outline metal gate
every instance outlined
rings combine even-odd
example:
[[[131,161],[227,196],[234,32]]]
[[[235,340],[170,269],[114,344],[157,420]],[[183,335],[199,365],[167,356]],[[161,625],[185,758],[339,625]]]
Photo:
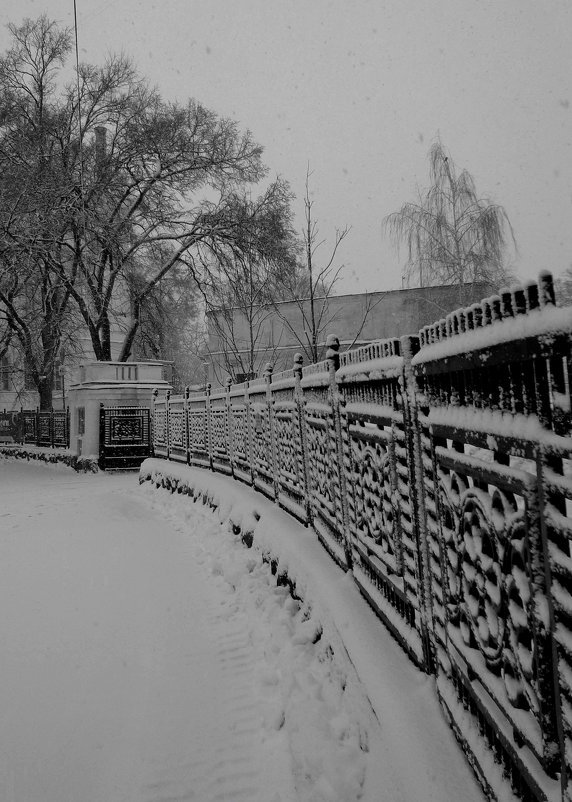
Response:
[[[100,426],[99,467],[103,470],[138,468],[144,459],[151,455],[151,439],[150,408],[137,406],[126,406],[106,407],[102,404],[100,410]]]

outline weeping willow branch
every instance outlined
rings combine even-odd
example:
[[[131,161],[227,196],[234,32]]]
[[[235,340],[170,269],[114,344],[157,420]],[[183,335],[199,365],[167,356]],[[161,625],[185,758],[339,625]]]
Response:
[[[408,258],[402,275],[408,286],[484,282],[499,287],[511,278],[506,263],[506,254],[509,244],[516,247],[512,226],[503,207],[479,196],[473,178],[466,169],[459,173],[439,139],[432,147],[429,154],[431,183],[429,189],[419,193],[418,201],[405,203],[401,208],[384,219],[383,226],[397,248],[406,245]]]

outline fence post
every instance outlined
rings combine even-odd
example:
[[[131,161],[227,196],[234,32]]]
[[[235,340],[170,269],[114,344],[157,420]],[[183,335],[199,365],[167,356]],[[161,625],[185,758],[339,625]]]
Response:
[[[98,459],[98,465],[101,470],[105,470],[105,420],[104,403],[100,401],[99,422],[99,436]]]
[[[66,448],[70,448],[71,437],[71,433],[70,431],[71,427],[70,414],[70,409],[69,404],[66,409],[64,427],[65,425],[65,436]]]
[[[155,419],[155,409],[156,401],[158,397],[158,388],[154,388],[152,392],[152,403],[151,412],[152,416],[151,423],[151,456],[155,457],[155,436],[156,432]]]
[[[205,389],[205,401],[206,423],[206,444],[209,462],[209,468],[213,471],[212,435],[211,434],[212,430],[211,415],[211,407],[210,394],[212,385],[207,382]]]
[[[230,475],[234,478],[234,454],[232,430],[233,424],[231,412],[230,393],[230,389],[232,385],[232,379],[229,375],[225,381],[225,389],[226,393],[225,400],[226,428],[226,445],[230,471]]]
[[[562,608],[561,591],[555,589],[563,582],[554,563],[555,544],[560,543],[565,555],[569,550],[569,542],[563,542],[564,538],[554,522],[557,517],[567,518],[567,498],[556,482],[566,474],[562,455],[547,453],[539,447],[536,458],[537,494],[539,539],[537,545],[531,537],[530,554],[531,581],[539,598],[546,597],[547,610],[539,619],[542,623],[536,635],[538,662],[544,685],[543,704],[540,713],[541,724],[545,740],[544,751],[547,769],[555,774],[560,773],[564,799],[568,799],[570,776],[570,758],[566,748],[567,739],[564,726],[563,711],[569,703],[562,691],[569,681],[562,682],[564,663],[559,661],[558,632],[561,628],[556,611]],[[566,383],[562,355],[548,359],[537,359],[525,369],[528,374],[528,384],[533,390],[538,418],[546,429],[566,435],[569,425],[559,418],[559,410],[552,407],[551,394],[566,394]],[[553,279],[549,273],[540,274],[538,283],[540,307],[556,307]],[[568,371],[570,362],[569,356],[566,361]]]
[[[170,398],[171,392],[169,388],[166,392],[165,401],[165,422],[166,444],[167,459],[170,459]]]
[[[190,387],[186,386],[184,391],[183,414],[184,419],[183,423],[184,427],[185,437],[186,465],[190,465],[190,439],[189,416],[189,407]]]
[[[349,532],[348,496],[344,466],[344,451],[342,431],[341,412],[342,400],[340,396],[336,379],[336,373],[340,365],[339,350],[339,339],[334,335],[328,335],[326,343],[327,347],[326,356],[329,372],[329,391],[333,417],[335,443],[336,467],[341,497],[339,501],[341,512],[342,536],[347,567],[351,569],[353,562]]]
[[[252,411],[250,399],[250,386],[252,379],[245,381],[244,401],[246,412],[246,419],[245,423],[246,433],[246,445],[245,452],[247,455],[249,467],[249,482],[250,486],[254,486],[254,444],[253,440],[254,434],[253,430],[254,424],[252,417]]]
[[[272,381],[273,367],[269,361],[265,366],[263,375],[266,383],[266,402],[268,413],[269,439],[269,446],[270,450],[269,461],[271,466],[273,485],[274,501],[277,501],[279,494],[279,485],[277,473],[277,466],[275,440],[274,427],[273,400],[270,386]]]
[[[295,382],[294,395],[297,411],[300,442],[302,461],[302,476],[304,484],[304,503],[306,511],[307,524],[312,525],[312,511],[310,499],[309,467],[308,460],[308,447],[306,437],[306,430],[304,420],[304,402],[301,384],[303,365],[303,357],[301,353],[294,354],[294,363],[293,370]]]

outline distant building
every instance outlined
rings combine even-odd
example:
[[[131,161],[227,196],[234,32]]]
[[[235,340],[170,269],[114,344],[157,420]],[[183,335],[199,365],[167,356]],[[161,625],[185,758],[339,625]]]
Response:
[[[320,359],[324,358],[326,337],[332,333],[340,339],[341,351],[374,340],[417,334],[420,328],[445,316],[451,311],[487,297],[493,290],[488,283],[437,286],[360,294],[350,294],[315,300],[317,312],[322,312],[323,328],[320,333]],[[248,321],[240,309],[207,312],[207,331],[208,343],[205,355],[205,374],[214,386],[222,385],[229,375],[236,382],[252,377],[246,368],[252,366],[254,375],[260,375],[268,362],[276,372],[292,367],[295,354],[303,351],[294,334],[304,339],[304,318],[309,314],[309,302],[285,301],[276,304],[276,310],[271,307],[260,308],[255,327],[255,336],[250,337]],[[304,303],[304,316],[300,307]]]

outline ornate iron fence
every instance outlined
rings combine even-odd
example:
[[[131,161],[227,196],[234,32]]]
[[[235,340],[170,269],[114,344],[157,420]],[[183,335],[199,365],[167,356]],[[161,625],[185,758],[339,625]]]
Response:
[[[361,591],[412,660],[435,678],[443,710],[491,799],[503,780],[524,800],[572,799],[572,417],[572,308],[556,306],[551,276],[543,274],[539,281],[455,312],[414,336],[382,341],[340,355],[336,338],[330,338],[326,361],[303,368],[298,357],[292,370],[273,376],[269,368],[262,378],[202,395],[154,400],[155,454],[229,473],[255,487],[312,528],[332,557],[353,575]],[[189,434],[184,448],[179,432],[186,427]]]
[[[151,454],[151,411],[149,407],[131,406],[119,406],[107,407],[101,404],[100,409],[99,466],[102,470],[125,469],[139,467],[144,459]],[[179,427],[174,427],[176,432]]]
[[[52,410],[48,411],[32,410],[21,410],[18,414],[17,428],[19,432],[19,437],[23,443],[52,448],[69,448],[70,442],[70,415],[69,408],[65,410]]]

